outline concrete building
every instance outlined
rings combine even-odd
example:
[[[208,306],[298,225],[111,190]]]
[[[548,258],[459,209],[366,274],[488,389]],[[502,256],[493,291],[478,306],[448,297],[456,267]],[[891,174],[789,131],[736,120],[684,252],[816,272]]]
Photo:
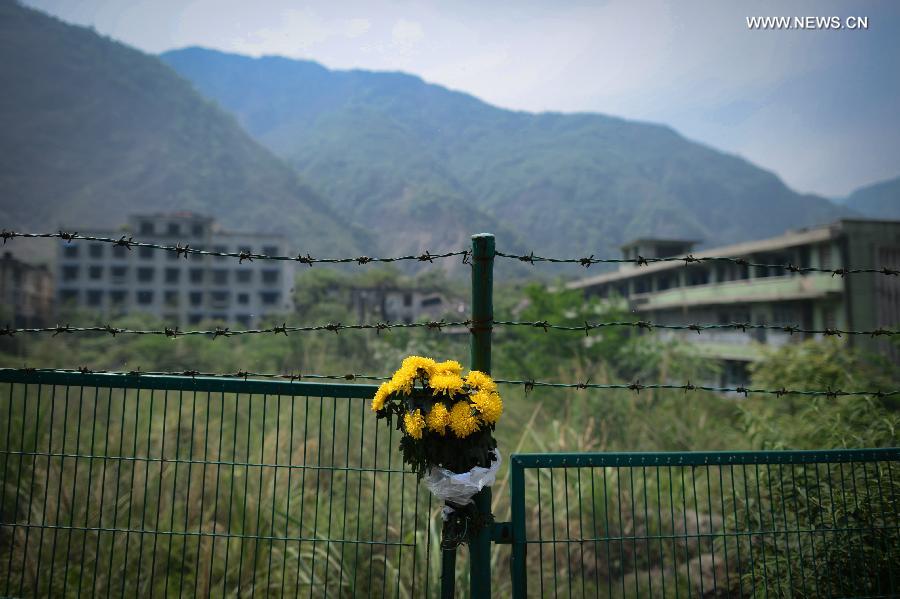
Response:
[[[52,319],[53,299],[53,282],[50,270],[44,265],[32,265],[15,258],[7,251],[0,260],[0,318],[4,319],[1,326],[9,325],[15,328],[49,326]]]
[[[465,320],[467,316],[467,304],[459,300],[450,299],[437,289],[418,287],[371,286],[350,288],[350,306],[357,315],[359,322],[375,322],[410,323],[425,320],[438,320],[442,318]]]
[[[568,288],[582,290],[589,296],[620,299],[643,320],[664,324],[718,323],[753,323],[821,330],[827,328],[863,330],[900,327],[900,277],[877,274],[856,274],[843,277],[825,273],[794,273],[781,268],[750,267],[726,262],[709,262],[687,265],[683,262],[665,262],[646,265],[624,264],[616,271],[569,283]],[[900,268],[900,221],[882,221],[845,219],[830,225],[787,232],[781,236],[694,252],[695,257],[717,256],[743,259],[759,264],[791,264],[802,267],[841,268]],[[804,339],[802,334],[765,330],[743,332],[736,330],[677,331],[657,331],[662,335],[680,335],[697,346],[703,354],[724,361],[724,381],[744,380],[746,363],[759,359],[765,346],[776,346]],[[685,256],[692,251],[695,241],[641,238],[622,247],[624,258]],[[875,339],[865,336],[847,336],[842,339],[867,350],[887,353],[897,359],[896,347],[883,338]]]
[[[240,326],[255,326],[266,314],[290,312],[293,306],[294,263],[289,261],[245,260],[240,264],[237,258],[190,255],[186,258],[173,252],[137,247],[130,249],[105,243],[77,239],[71,243],[61,242],[58,251],[57,296],[62,308],[76,307],[95,311],[105,316],[141,313],[151,314],[173,325],[194,325],[205,320],[214,320]],[[290,251],[284,238],[276,235],[256,233],[237,233],[220,230],[211,218],[189,213],[134,215],[122,231],[89,231],[75,226],[80,235],[115,238],[132,234],[135,240],[167,245],[188,244],[191,248],[225,252],[247,252],[271,255],[289,255]]]

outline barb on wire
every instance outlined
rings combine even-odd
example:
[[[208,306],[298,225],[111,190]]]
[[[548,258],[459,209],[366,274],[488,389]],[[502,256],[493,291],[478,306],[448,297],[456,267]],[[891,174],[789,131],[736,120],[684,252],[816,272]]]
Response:
[[[518,254],[496,251],[495,256],[504,258],[513,259],[533,265],[540,262],[559,264],[577,264],[586,268],[594,264],[618,264],[627,263],[639,266],[646,266],[657,263],[682,263],[686,266],[691,264],[708,262],[731,263],[747,267],[771,268],[782,269],[796,273],[824,273],[844,277],[849,274],[856,274],[867,273],[894,276],[900,275],[900,270],[886,267],[874,268],[827,268],[804,266],[799,266],[789,263],[782,263],[776,264],[751,262],[743,258],[716,256],[702,256],[698,257],[691,254],[679,257],[647,258],[640,256],[636,258],[596,258],[593,254],[589,256],[576,258],[558,258],[538,256],[531,252],[527,254]]]
[[[403,261],[413,261],[434,263],[434,259],[443,259],[461,256],[464,263],[468,263],[469,250],[463,250],[438,253],[432,253],[427,250],[421,254],[386,257],[373,257],[367,256],[336,258],[315,258],[308,254],[299,253],[295,256],[254,253],[243,250],[235,252],[216,251],[193,248],[188,244],[167,245],[148,242],[135,241],[132,237],[123,235],[119,239],[90,235],[82,235],[77,232],[59,231],[55,233],[26,233],[3,229],[0,233],[3,243],[16,238],[32,239],[45,238],[58,238],[70,243],[76,240],[83,240],[110,244],[125,247],[130,250],[134,247],[143,247],[175,253],[179,257],[185,258],[189,255],[235,258],[241,263],[257,260],[268,260],[297,262],[311,266],[317,263],[342,264],[354,264],[363,265],[373,263],[387,263]]]

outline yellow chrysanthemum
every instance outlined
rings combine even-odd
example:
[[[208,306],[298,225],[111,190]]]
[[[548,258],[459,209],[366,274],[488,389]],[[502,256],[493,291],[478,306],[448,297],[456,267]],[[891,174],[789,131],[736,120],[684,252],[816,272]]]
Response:
[[[417,371],[413,368],[401,367],[394,374],[389,384],[390,384],[394,391],[406,394],[410,394],[412,390]]]
[[[377,412],[383,408],[387,398],[393,390],[392,385],[388,382],[384,382],[378,388],[372,401],[371,407],[372,411]]]
[[[436,374],[452,374],[460,377],[462,370],[462,365],[458,362],[454,360],[448,360],[443,362],[437,363],[434,365],[433,372]]]
[[[426,423],[429,429],[443,436],[450,421],[449,412],[446,407],[442,402],[437,402],[432,408],[426,416]]]
[[[410,369],[415,373],[420,369],[425,371],[429,375],[432,373],[436,365],[435,361],[433,359],[419,356],[409,356],[404,359],[401,365],[401,369]]]
[[[404,426],[408,435],[415,439],[421,439],[425,425],[425,420],[422,415],[420,410],[417,409],[412,412],[407,412],[404,416]]]
[[[496,423],[502,413],[503,409],[502,400],[497,392],[479,391],[471,396],[471,402],[480,414],[483,421],[488,424]]]
[[[477,418],[473,416],[471,404],[466,400],[455,403],[451,409],[449,416],[449,426],[458,438],[464,438],[470,435],[479,429],[480,424]]]
[[[462,390],[464,383],[462,379],[459,375],[451,373],[435,373],[429,378],[429,383],[435,395],[444,394],[451,396]]]
[[[469,372],[466,378],[466,384],[471,387],[481,391],[496,392],[497,388],[496,384],[490,376],[480,371],[474,370]]]

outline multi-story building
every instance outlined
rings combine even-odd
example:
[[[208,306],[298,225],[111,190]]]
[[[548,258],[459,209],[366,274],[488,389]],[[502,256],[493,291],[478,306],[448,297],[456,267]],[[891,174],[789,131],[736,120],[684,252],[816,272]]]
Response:
[[[290,261],[250,260],[189,254],[187,258],[174,252],[142,247],[129,248],[105,243],[77,239],[71,242],[61,242],[58,252],[57,296],[62,307],[84,308],[109,316],[137,313],[151,314],[173,325],[196,324],[207,319],[245,326],[254,326],[267,314],[289,312],[293,305],[294,263]],[[81,235],[116,238],[133,235],[135,240],[173,246],[177,244],[218,252],[248,252],[256,254],[285,255],[289,253],[285,239],[277,235],[257,233],[237,233],[220,230],[211,218],[189,213],[134,215],[122,231],[91,231],[75,227]]]
[[[900,323],[900,277],[877,274],[834,275],[828,272],[797,273],[781,268],[752,267],[726,261],[690,262],[653,262],[647,265],[623,264],[618,270],[570,283],[567,288],[583,290],[588,296],[621,299],[640,319],[663,324],[689,325],[695,323],[749,323],[781,326],[794,325],[808,330],[896,328]],[[900,221],[884,221],[845,219],[830,225],[787,232],[781,236],[695,252],[694,257],[742,258],[751,263],[826,268],[900,268]],[[745,332],[725,329],[705,331],[699,335],[693,331],[657,331],[664,335],[679,335],[693,343],[702,354],[724,361],[724,380],[743,380],[746,363],[759,359],[765,346],[777,346],[805,338],[802,334],[761,329]],[[622,247],[626,259],[684,256],[693,251],[694,241],[655,239],[639,239]],[[897,357],[896,347],[883,338],[845,336],[845,342]]]
[[[436,289],[411,285],[407,287],[397,286],[384,286],[354,287],[350,289],[350,303],[360,322],[367,322],[373,320],[407,324],[425,319],[436,320],[446,316],[462,320],[466,318],[467,306],[464,302],[452,299]]]
[[[0,317],[5,319],[2,324],[17,327],[39,327],[48,326],[52,317],[53,297],[53,284],[51,272],[45,265],[32,265],[17,259],[7,251],[0,260]]]

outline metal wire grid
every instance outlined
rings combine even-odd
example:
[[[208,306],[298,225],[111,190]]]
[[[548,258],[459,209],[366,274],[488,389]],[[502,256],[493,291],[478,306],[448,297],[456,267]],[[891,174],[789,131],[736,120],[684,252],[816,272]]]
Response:
[[[0,432],[2,490],[0,504],[0,592],[5,596],[205,596],[209,595],[290,596],[429,596],[437,593],[439,506],[402,465],[394,446],[399,438],[369,415],[370,386],[178,379],[174,377],[143,377],[134,381],[111,381],[98,374],[76,381],[59,374],[41,376],[41,384],[0,383],[0,411],[6,421]]]
[[[512,457],[513,542],[513,596],[597,597],[896,597],[900,589],[900,485],[900,449],[855,451],[637,454],[586,454],[520,455]]]

